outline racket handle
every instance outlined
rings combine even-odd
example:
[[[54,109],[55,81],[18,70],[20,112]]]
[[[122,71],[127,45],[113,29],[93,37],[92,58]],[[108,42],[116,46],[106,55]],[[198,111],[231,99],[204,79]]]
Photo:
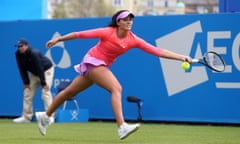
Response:
[[[196,62],[195,63],[199,62],[199,59],[192,59],[192,62]]]

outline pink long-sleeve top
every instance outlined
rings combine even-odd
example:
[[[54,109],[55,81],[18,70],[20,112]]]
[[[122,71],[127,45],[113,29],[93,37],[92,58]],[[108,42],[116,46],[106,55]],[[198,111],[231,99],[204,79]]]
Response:
[[[104,28],[100,28],[89,30],[77,32],[76,33],[77,38],[99,38],[100,40],[96,45],[89,50],[87,54],[98,59],[102,60],[107,64],[105,65],[109,66],[115,61],[117,57],[126,52],[130,49],[133,48],[139,48],[144,51],[159,57],[161,56],[161,49],[158,49],[154,46],[148,43],[130,31],[128,33],[126,37],[124,38],[119,38],[117,35],[117,28],[113,27],[106,27]]]

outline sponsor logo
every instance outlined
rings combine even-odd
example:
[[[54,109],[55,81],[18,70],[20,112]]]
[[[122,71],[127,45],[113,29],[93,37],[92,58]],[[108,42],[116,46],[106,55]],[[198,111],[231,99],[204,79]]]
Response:
[[[66,69],[71,67],[71,59],[69,53],[65,47],[63,41],[56,43],[51,49],[48,49],[45,55],[53,62],[54,67],[56,67],[62,69]],[[56,90],[59,85],[61,81],[71,81],[70,78],[62,78],[62,75],[61,78],[55,78],[53,82],[53,86]],[[52,39],[61,36],[59,32],[55,32],[52,37]],[[52,51],[54,51],[54,54],[52,54]],[[57,55],[58,57],[58,58],[56,57]],[[55,93],[54,95],[56,95]]]
[[[70,56],[64,45],[64,42],[60,41],[62,42],[59,42],[56,44],[50,49],[46,52],[46,56],[53,62],[54,66],[60,68],[65,69],[70,67],[71,65],[71,61]],[[57,60],[53,58],[51,51],[54,49],[60,49],[58,48],[62,49],[61,54],[60,60],[58,62]],[[53,35],[52,39],[57,37],[61,36],[59,32],[55,32]]]
[[[78,120],[78,111],[76,110],[72,110],[71,112],[71,116],[72,116],[71,120]]]
[[[231,31],[207,31],[206,42],[201,41],[195,38],[199,35],[203,33],[201,24],[200,20],[195,22],[190,24],[177,30],[157,39],[156,42],[157,47],[161,48],[161,47],[172,51],[180,54],[189,55],[193,57],[201,57],[207,51],[214,51],[222,55],[227,55],[227,46],[215,46],[215,41],[220,41],[225,39],[226,40],[231,38]],[[178,93],[190,88],[208,81],[209,77],[207,72],[207,68],[204,66],[192,66],[190,71],[186,72],[179,66],[182,65],[178,62],[165,59],[160,59],[160,64],[162,68],[168,94],[168,96],[172,96]],[[233,37],[232,54],[233,63],[238,71],[240,70],[239,46],[240,44],[240,33],[238,33],[234,39]],[[216,88],[240,88],[240,82],[215,82]],[[232,73],[232,65],[226,65],[226,70],[220,74]]]

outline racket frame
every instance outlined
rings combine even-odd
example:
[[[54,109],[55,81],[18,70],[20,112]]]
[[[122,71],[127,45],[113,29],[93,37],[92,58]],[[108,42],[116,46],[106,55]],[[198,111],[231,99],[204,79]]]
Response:
[[[222,57],[217,53],[213,51],[209,51],[207,52],[206,52],[202,58],[196,58],[192,59],[192,62],[195,63],[199,63],[204,65],[213,70],[217,72],[223,72],[225,69],[225,63]],[[211,67],[213,66],[208,65],[208,64],[205,59],[205,55],[209,54],[207,53],[212,53],[218,56],[223,64],[224,68],[221,70]]]

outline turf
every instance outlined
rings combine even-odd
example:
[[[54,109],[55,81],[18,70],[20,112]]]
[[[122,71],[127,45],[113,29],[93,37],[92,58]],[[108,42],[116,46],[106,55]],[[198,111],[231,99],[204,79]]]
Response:
[[[115,122],[102,122],[74,123],[56,123],[52,125],[48,128],[46,137],[39,134],[36,122],[25,124],[17,124],[13,123],[10,119],[0,119],[0,144],[240,144],[240,126],[223,126],[201,125],[172,124],[154,123],[143,123],[138,131],[127,138],[123,140],[119,140],[117,133],[117,128]]]

